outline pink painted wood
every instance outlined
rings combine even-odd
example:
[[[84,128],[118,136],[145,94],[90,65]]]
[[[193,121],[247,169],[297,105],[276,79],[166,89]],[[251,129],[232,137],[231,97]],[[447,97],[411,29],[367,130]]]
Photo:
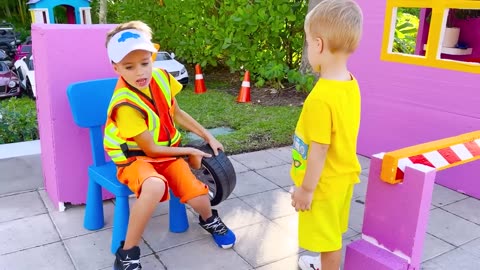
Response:
[[[86,198],[87,182],[87,166],[91,164],[88,130],[79,128],[74,124],[67,100],[66,89],[69,84],[79,81],[111,77],[115,76],[106,54],[106,50],[104,45],[106,33],[114,25],[78,25],[56,24],[34,24],[32,27],[33,53],[35,61],[35,66],[37,90],[37,101],[38,118],[41,141],[41,154],[45,185],[47,193],[56,206],[61,202],[70,202],[74,204],[84,203]],[[105,193],[103,198],[108,198],[112,196]]]

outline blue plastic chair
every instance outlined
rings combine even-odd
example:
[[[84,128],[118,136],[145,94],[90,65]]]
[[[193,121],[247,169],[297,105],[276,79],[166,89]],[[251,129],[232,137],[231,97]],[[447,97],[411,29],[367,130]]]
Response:
[[[113,162],[105,160],[105,152],[103,146],[103,126],[106,121],[108,105],[109,105],[117,79],[102,79],[72,83],[67,89],[67,94],[73,116],[74,122],[80,127],[85,128],[89,128],[90,136],[91,149],[93,156],[93,164],[88,167],[88,187],[84,220],[84,227],[89,230],[98,230],[104,226],[104,219],[102,195],[102,187],[115,195],[116,199],[114,211],[113,232],[111,247],[111,252],[115,253],[121,242],[125,239],[129,217],[129,197],[132,193],[127,187],[119,182],[116,176],[116,167]],[[169,226],[171,232],[180,233],[188,229],[188,220],[185,206],[171,193],[169,217]]]

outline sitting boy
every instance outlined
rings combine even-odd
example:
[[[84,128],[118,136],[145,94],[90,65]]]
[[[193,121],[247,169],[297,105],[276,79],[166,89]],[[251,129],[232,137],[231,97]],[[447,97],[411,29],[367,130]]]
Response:
[[[117,166],[117,175],[120,182],[128,186],[136,196],[137,200],[131,210],[126,238],[117,250],[114,270],[128,270],[141,269],[139,242],[147,224],[158,203],[169,199],[169,188],[171,188],[175,196],[179,197],[181,202],[189,204],[199,215],[199,224],[210,233],[218,246],[224,248],[230,248],[235,244],[236,238],[233,232],[222,222],[216,210],[211,209],[207,186],[198,180],[191,171],[189,165],[195,168],[201,167],[201,159],[211,155],[194,148],[180,146],[180,133],[176,128],[175,123],[186,129],[195,133],[209,143],[215,154],[224,147],[211,134],[187,113],[181,110],[175,98],[182,88],[181,84],[172,76],[163,70],[152,68],[153,57],[157,50],[151,40],[151,29],[141,21],[133,21],[117,26],[107,34],[106,46],[109,58],[116,73],[120,76],[109,106],[104,141],[105,150]],[[188,156],[188,163],[181,157]]]

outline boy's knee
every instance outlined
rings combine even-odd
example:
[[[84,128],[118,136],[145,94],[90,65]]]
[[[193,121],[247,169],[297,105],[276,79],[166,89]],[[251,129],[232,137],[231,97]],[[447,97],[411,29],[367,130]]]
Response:
[[[142,195],[154,198],[158,198],[159,201],[164,195],[167,187],[165,182],[163,179],[156,177],[148,177],[144,182],[142,186],[142,190],[141,195],[142,197]]]

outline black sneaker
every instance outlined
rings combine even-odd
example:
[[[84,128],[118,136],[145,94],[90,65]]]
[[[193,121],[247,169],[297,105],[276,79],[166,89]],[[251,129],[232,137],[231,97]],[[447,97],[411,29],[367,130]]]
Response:
[[[218,215],[218,211],[212,208],[212,216],[205,221],[203,221],[201,217],[199,217],[200,225],[213,236],[214,240],[219,247],[226,249],[233,247],[236,241],[236,237],[234,233],[225,225]]]
[[[120,246],[115,254],[116,258],[115,260],[113,269],[116,270],[141,270],[142,268],[139,260],[140,258],[140,247],[136,246],[128,250],[123,250],[124,242],[122,241]]]

